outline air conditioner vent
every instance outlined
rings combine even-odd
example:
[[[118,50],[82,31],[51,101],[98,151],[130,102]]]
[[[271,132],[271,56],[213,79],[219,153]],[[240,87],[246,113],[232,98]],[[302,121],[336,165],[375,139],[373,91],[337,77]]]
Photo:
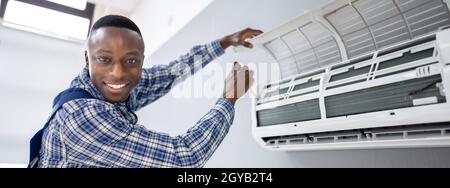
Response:
[[[443,138],[445,137],[450,138],[450,122],[447,123],[423,124],[393,127],[384,127],[368,129],[355,130],[330,132],[304,135],[303,134],[297,135],[292,135],[276,137],[268,137],[263,139],[268,145],[275,146],[282,144],[287,145],[305,145],[326,144],[335,143],[333,144],[346,143],[372,142],[381,141],[406,140],[417,139],[424,139]]]
[[[434,48],[432,49],[430,49],[423,51],[415,53],[408,52],[404,53],[404,54],[402,57],[386,61],[380,62],[378,70],[382,70],[393,67],[409,63],[415,62],[415,61],[431,57],[435,56],[434,55]]]
[[[277,124],[283,124],[288,123],[305,121],[319,119],[321,118],[319,103],[318,99],[312,100],[293,104],[282,106],[274,109],[270,109],[258,111],[258,125],[262,127],[265,126],[269,126]]]
[[[364,113],[411,107],[413,107],[413,101],[415,97],[425,98],[430,97],[438,97],[440,103],[446,102],[445,98],[440,95],[440,90],[436,86],[426,87],[432,84],[436,85],[441,79],[440,75],[426,78],[400,82],[383,86],[343,94],[327,97],[325,99],[326,110],[328,118],[352,115]],[[413,96],[410,94],[416,91],[422,91]]]

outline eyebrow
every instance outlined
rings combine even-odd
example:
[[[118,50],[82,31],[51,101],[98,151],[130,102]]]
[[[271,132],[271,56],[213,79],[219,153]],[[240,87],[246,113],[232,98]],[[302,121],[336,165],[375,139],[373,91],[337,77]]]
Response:
[[[134,54],[138,54],[139,55],[141,53],[140,50],[136,49],[132,50],[131,50],[126,53],[126,55]],[[103,53],[101,52],[106,53],[112,53],[112,52],[111,50],[99,49],[100,50],[96,50],[95,53]]]
[[[108,53],[112,53],[112,51],[103,49],[98,49],[100,50],[97,50],[93,53],[102,53],[103,52]]]
[[[129,51],[126,53],[127,55],[131,54],[135,54],[139,55],[141,53],[140,50],[136,49]]]

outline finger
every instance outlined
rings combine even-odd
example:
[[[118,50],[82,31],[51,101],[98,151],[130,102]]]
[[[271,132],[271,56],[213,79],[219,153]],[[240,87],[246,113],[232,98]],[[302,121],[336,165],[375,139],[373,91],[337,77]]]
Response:
[[[243,67],[239,64],[241,63],[235,62],[234,65],[234,70],[238,70],[242,68]]]
[[[260,30],[250,29],[248,29],[247,32],[249,35],[256,36],[263,34],[264,32]]]
[[[250,76],[250,72],[248,71],[244,71],[244,73],[245,77],[243,78],[245,78],[248,83],[251,77]]]
[[[259,32],[261,33],[264,32],[258,29],[254,29],[249,27],[245,29],[245,31],[252,32]]]
[[[232,71],[231,71],[234,78],[239,77],[237,76],[241,73],[239,73],[241,68],[241,65],[239,63],[235,63],[234,67],[233,67]]]
[[[250,77],[250,82],[249,80],[250,84],[250,87],[254,84],[255,80],[253,77]]]
[[[245,79],[248,80],[251,78],[250,75],[249,71],[245,71]]]
[[[243,37],[244,40],[252,39],[257,36],[258,36],[258,34],[254,32],[247,32],[249,33],[244,33],[242,37]]]
[[[253,86],[255,81],[254,78],[249,78],[246,83],[247,85],[246,84],[247,89],[246,87],[247,91],[251,88],[253,87],[251,86]]]
[[[248,80],[252,77],[251,72],[247,66],[245,66],[243,70],[245,73],[245,78]]]
[[[247,76],[248,77],[250,75],[248,66],[246,66],[242,67],[239,71],[239,75],[243,76]]]
[[[245,47],[249,48],[253,48],[253,44],[252,44],[248,42],[244,42],[242,45]]]
[[[250,70],[250,77],[253,77],[255,72],[252,70]]]

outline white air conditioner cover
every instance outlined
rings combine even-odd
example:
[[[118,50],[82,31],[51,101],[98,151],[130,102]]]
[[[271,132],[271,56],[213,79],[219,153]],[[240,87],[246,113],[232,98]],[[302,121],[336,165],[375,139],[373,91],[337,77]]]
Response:
[[[263,85],[254,103],[253,116],[253,133],[256,139],[262,146],[270,149],[283,150],[358,149],[365,148],[444,147],[450,146],[450,104],[446,101],[450,98],[449,62],[450,30],[444,30],[450,23],[450,15],[447,1],[439,0],[359,0],[353,1],[337,0],[315,10],[251,41],[267,52],[273,60],[279,64],[281,79]]]

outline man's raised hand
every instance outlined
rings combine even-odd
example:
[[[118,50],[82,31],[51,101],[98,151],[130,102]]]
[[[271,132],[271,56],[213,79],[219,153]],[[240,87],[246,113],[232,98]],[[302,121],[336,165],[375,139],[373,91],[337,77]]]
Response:
[[[235,47],[239,46],[243,46],[249,48],[253,48],[253,44],[249,43],[248,40],[260,35],[263,33],[261,30],[257,30],[249,28],[243,30],[230,35],[226,36],[220,40],[220,43],[223,49],[225,49],[231,46],[235,46]]]
[[[229,101],[230,101],[234,106],[237,101],[240,98],[246,94],[253,85],[255,80],[254,79],[254,71],[250,70],[247,66],[243,66],[243,67],[237,62],[235,62],[234,66],[231,72],[228,76],[225,82],[225,87],[224,89],[223,98]]]

